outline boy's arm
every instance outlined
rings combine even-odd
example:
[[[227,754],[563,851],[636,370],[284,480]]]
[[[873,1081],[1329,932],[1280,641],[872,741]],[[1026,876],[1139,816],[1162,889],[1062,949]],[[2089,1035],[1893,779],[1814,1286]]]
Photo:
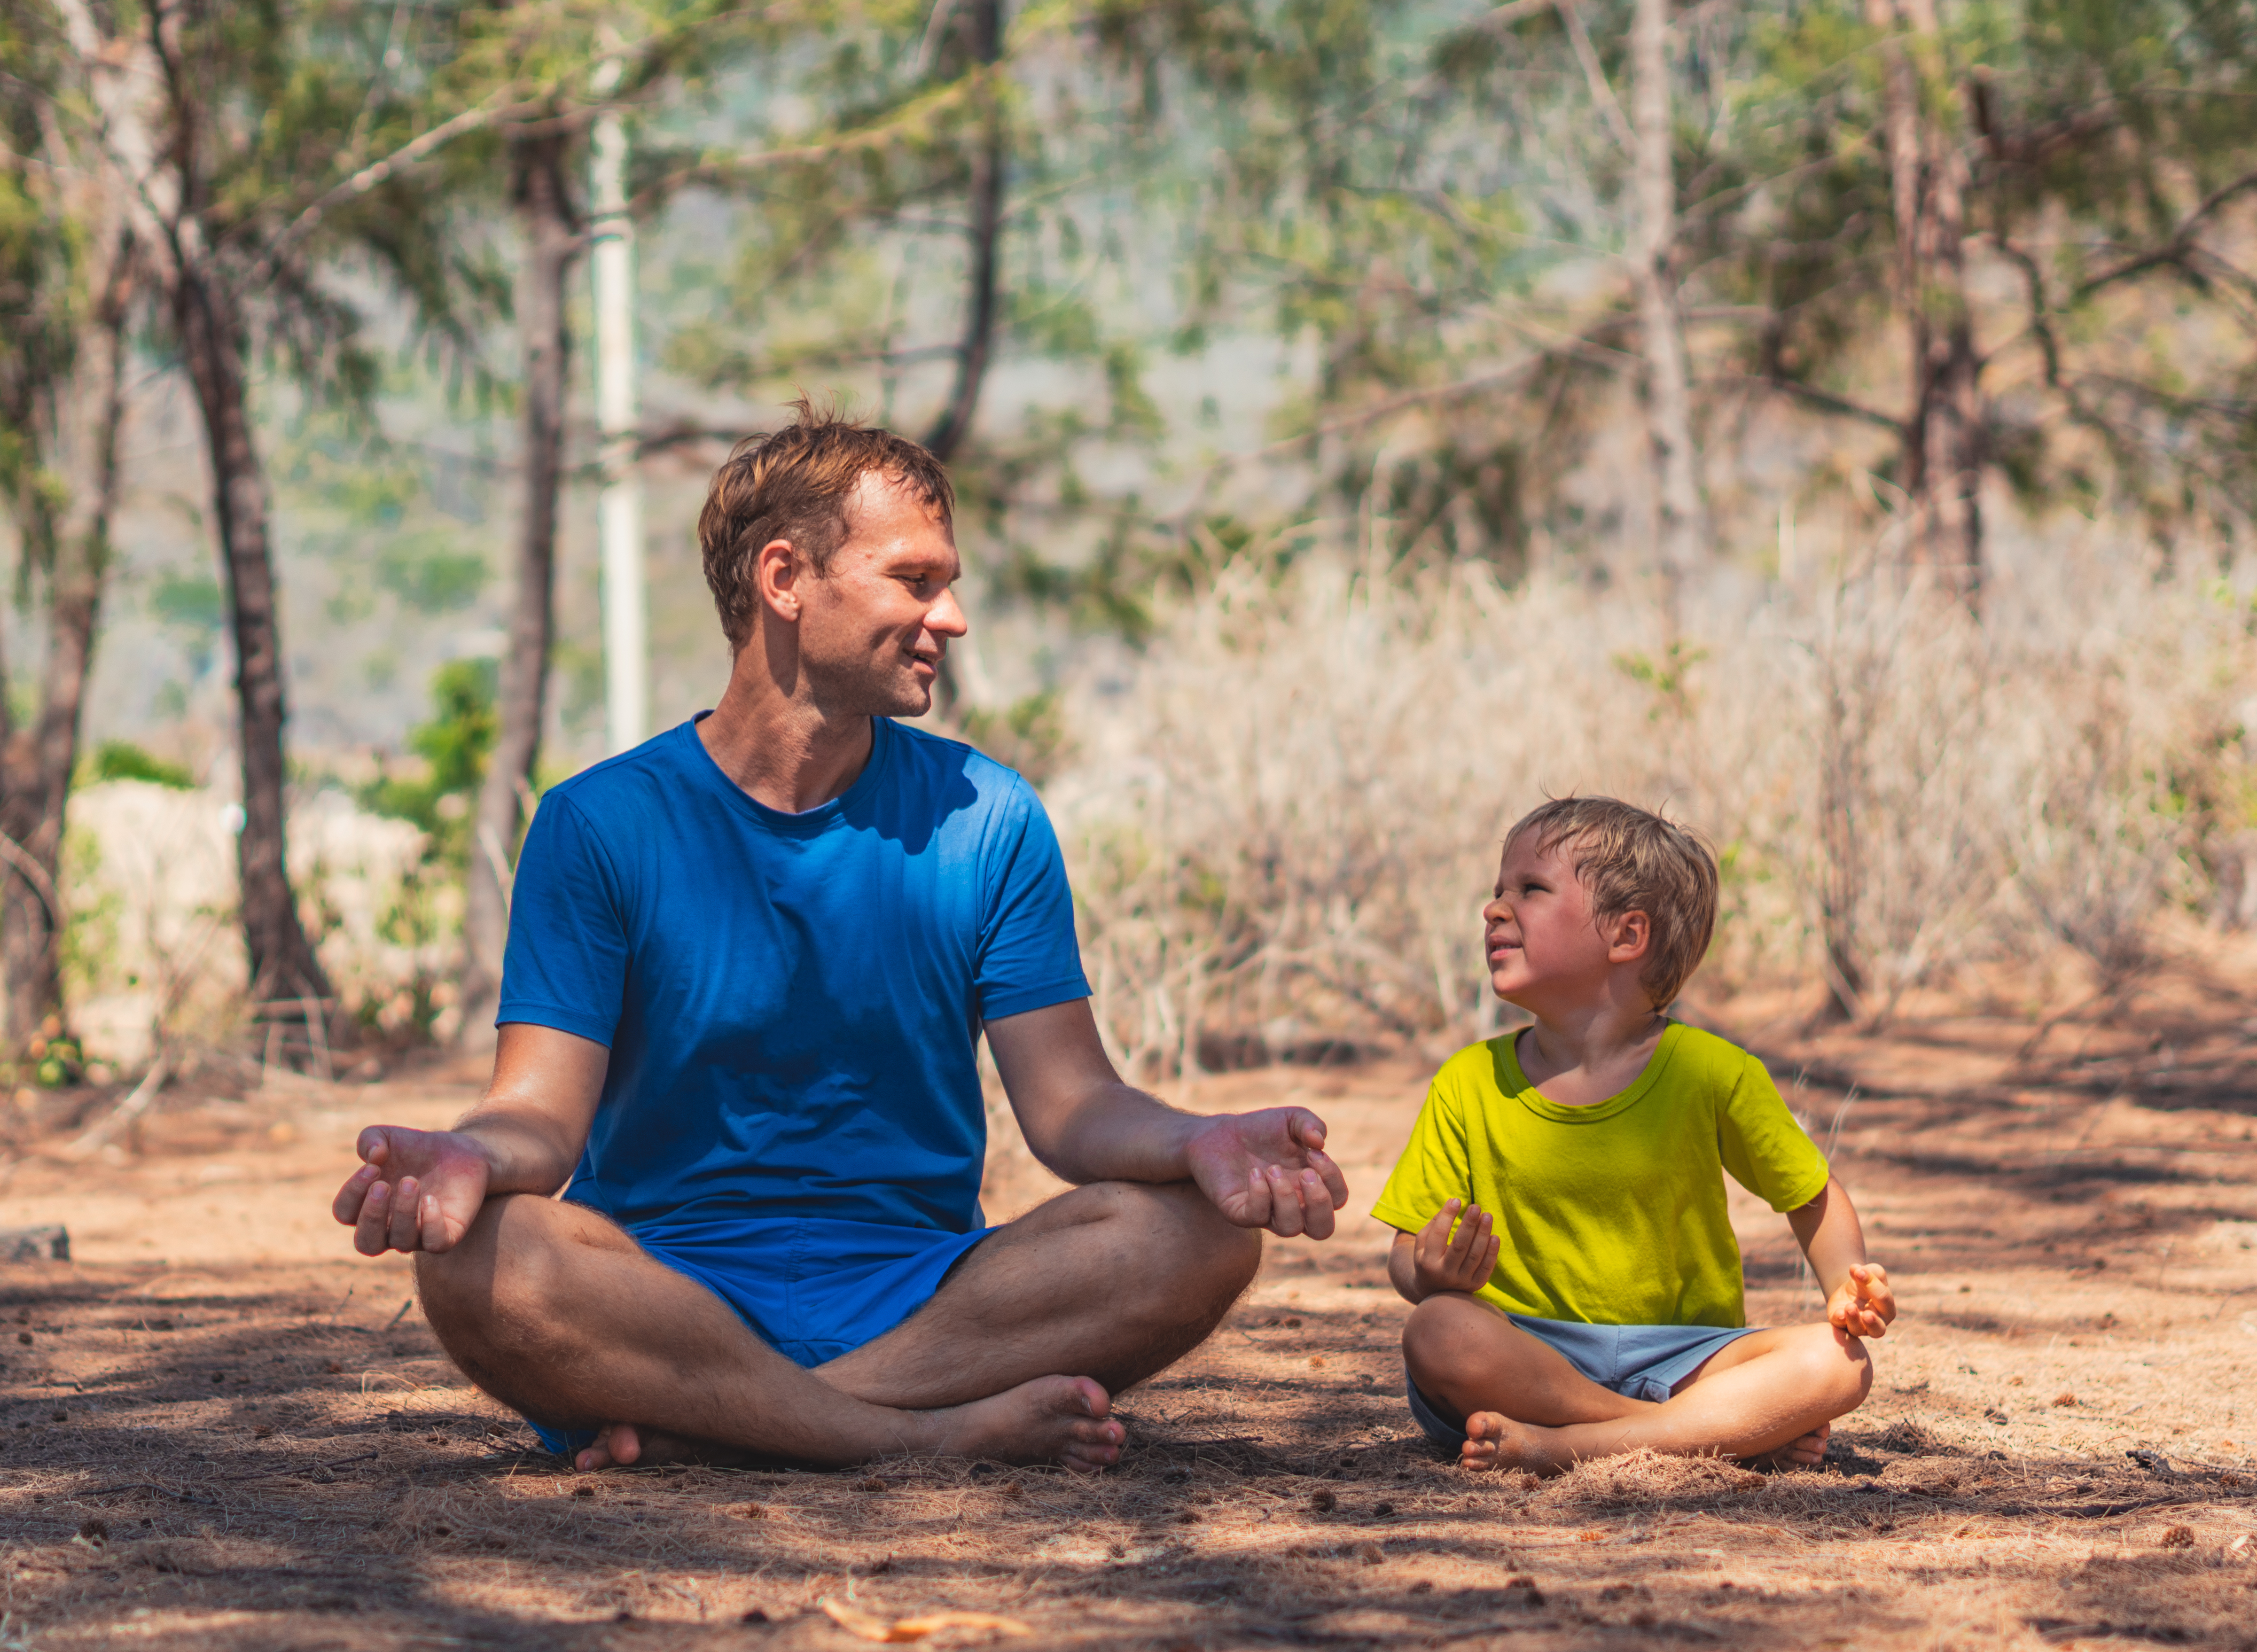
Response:
[[[1880,1338],[1896,1316],[1896,1304],[1885,1267],[1867,1260],[1861,1225],[1845,1189],[1830,1175],[1825,1188],[1808,1204],[1788,1213],[1787,1218],[1815,1277],[1827,1294],[1829,1322],[1850,1336]]]
[[[1439,1292],[1475,1293],[1487,1284],[1496,1263],[1502,1239],[1493,1232],[1493,1217],[1477,1205],[1465,1206],[1464,1221],[1458,1222],[1461,1202],[1452,1197],[1418,1233],[1398,1231],[1389,1258],[1389,1277],[1400,1296],[1415,1304]]]

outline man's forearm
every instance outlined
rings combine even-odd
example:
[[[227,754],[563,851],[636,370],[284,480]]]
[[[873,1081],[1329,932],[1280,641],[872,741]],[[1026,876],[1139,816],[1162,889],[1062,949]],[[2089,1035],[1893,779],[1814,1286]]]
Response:
[[[1179,1112],[1133,1086],[1116,1081],[1097,1086],[1051,1125],[1039,1141],[1029,1136],[1029,1146],[1045,1166],[1065,1181],[1079,1185],[1101,1181],[1163,1183],[1186,1180],[1192,1175],[1186,1148],[1203,1119]]]
[[[577,1165],[581,1144],[565,1142],[552,1119],[536,1112],[521,1111],[490,1098],[478,1105],[454,1127],[456,1133],[474,1139],[485,1153],[489,1165],[488,1196],[523,1192],[552,1196],[567,1183]]]

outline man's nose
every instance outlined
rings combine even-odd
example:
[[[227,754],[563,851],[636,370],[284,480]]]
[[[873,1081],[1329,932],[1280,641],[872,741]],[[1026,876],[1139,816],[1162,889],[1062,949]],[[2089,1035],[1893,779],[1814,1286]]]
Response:
[[[924,618],[924,628],[945,637],[961,637],[968,632],[968,619],[952,589],[944,591],[937,602],[929,610]]]

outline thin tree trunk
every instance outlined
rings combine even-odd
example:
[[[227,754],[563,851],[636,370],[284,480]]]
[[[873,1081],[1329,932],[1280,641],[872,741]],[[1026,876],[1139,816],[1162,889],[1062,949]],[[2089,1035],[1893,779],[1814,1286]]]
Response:
[[[1984,531],[1979,500],[1985,424],[1966,286],[1964,235],[1970,173],[1964,150],[1949,131],[1923,113],[1922,80],[1941,74],[1939,28],[1932,0],[1867,0],[1867,19],[1877,26],[1910,32],[1912,42],[1894,38],[1883,43],[1885,142],[1889,159],[1896,237],[1898,301],[1907,321],[1911,408],[1902,427],[1901,478],[1914,513],[1907,561],[1934,569],[1945,586],[1971,603],[1979,596]]]
[[[118,491],[117,448],[124,406],[125,328],[136,278],[133,246],[119,215],[88,239],[95,254],[92,313],[75,342],[72,378],[62,389],[54,443],[67,484],[67,502],[53,535],[47,578],[47,645],[39,712],[32,728],[11,738],[4,813],[6,834],[32,865],[15,869],[11,881],[24,898],[11,900],[5,953],[8,1023],[11,1034],[24,1038],[61,1013],[60,886],[67,796],[78,753],[82,708],[110,555],[110,529]]]
[[[518,140],[512,147],[514,201],[525,242],[516,301],[525,399],[524,462],[525,494],[516,563],[514,602],[499,681],[497,738],[478,794],[466,892],[463,1041],[475,1048],[491,1045],[508,925],[508,877],[539,750],[553,628],[553,582],[562,465],[569,343],[564,281],[577,244],[565,176],[566,139],[547,137]]]
[[[985,129],[973,159],[968,201],[970,268],[969,302],[964,335],[957,352],[958,371],[949,403],[924,441],[928,449],[945,463],[967,436],[990,360],[998,304],[998,261],[1004,211],[1008,139],[997,88],[992,84],[987,88]],[[1001,0],[972,0],[963,15],[978,63],[992,68],[1002,57]]]
[[[237,666],[244,823],[238,840],[240,914],[249,957],[254,1001],[328,999],[330,986],[303,928],[287,871],[283,732],[286,713],[266,483],[252,435],[244,372],[243,328],[232,293],[206,260],[184,249],[173,282],[173,310],[179,339],[203,419],[213,472],[215,515],[228,588]]]
[[[1668,49],[1668,0],[1637,0],[1631,38],[1631,95],[1636,223],[1633,258],[1645,364],[1645,407],[1656,499],[1655,554],[1674,616],[1678,584],[1705,558],[1706,528],[1692,429],[1689,375],[1673,262],[1677,229]]]

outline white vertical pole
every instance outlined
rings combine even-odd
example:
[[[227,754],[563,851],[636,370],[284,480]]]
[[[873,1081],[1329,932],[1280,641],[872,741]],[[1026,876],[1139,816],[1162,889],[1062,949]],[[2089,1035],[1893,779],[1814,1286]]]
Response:
[[[633,226],[626,207],[627,138],[619,114],[608,109],[598,117],[591,133],[591,273],[595,316],[596,394],[602,469],[598,516],[606,687],[606,737],[609,752],[620,752],[643,742],[648,732],[647,636],[640,477],[635,449],[639,417],[633,332]],[[616,62],[598,75],[599,92],[608,92],[619,75]]]

